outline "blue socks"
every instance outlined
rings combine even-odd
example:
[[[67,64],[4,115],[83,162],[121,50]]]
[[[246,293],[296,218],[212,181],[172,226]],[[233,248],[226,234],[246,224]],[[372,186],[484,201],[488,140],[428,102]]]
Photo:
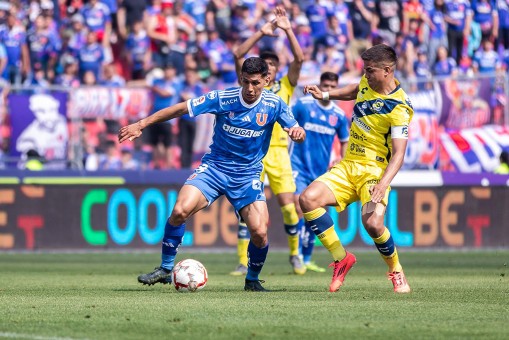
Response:
[[[174,266],[174,261],[180,245],[182,241],[185,230],[185,223],[177,226],[170,225],[168,221],[165,226],[165,230],[164,235],[162,242],[162,258],[161,267],[168,270],[172,270]]]
[[[248,247],[248,271],[246,277],[247,280],[255,281],[259,280],[258,277],[262,269],[268,253],[269,244],[262,248],[256,247],[250,240]]]
[[[305,226],[300,229],[301,231],[301,253],[303,257],[303,262],[306,264],[310,262],[311,260],[312,255],[315,243],[315,235],[309,226]]]

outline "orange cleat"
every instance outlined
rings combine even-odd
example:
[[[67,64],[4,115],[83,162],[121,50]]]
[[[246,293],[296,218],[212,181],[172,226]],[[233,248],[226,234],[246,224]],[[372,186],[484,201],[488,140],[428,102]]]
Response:
[[[394,288],[394,292],[397,293],[407,293],[411,292],[411,289],[407,282],[406,278],[403,272],[393,272],[391,273],[387,273],[388,279],[392,281]]]
[[[334,267],[334,269],[331,284],[330,282],[329,291],[331,292],[335,292],[339,290],[343,283],[345,277],[348,272],[353,266],[356,262],[356,257],[352,253],[346,252],[346,256],[340,261],[335,261],[328,266],[330,267]]]

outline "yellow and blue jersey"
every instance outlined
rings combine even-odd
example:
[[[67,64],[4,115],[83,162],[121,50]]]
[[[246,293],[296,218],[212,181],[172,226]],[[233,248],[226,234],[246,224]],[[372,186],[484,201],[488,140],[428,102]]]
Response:
[[[281,98],[264,89],[259,99],[252,104],[244,103],[241,92],[241,86],[220,91],[212,91],[205,95],[187,101],[187,106],[191,117],[207,113],[215,114],[214,133],[210,150],[202,159],[203,163],[213,164],[218,169],[227,173],[246,173],[260,172],[262,167],[261,161],[268,151],[272,130],[276,122],[285,127],[289,128],[298,125],[288,106]]]
[[[277,95],[288,105],[290,104],[291,97],[293,94],[295,87],[291,85],[287,75],[282,78],[274,83],[272,87],[266,87],[266,89]],[[270,146],[279,146],[288,147],[288,135],[282,128],[279,124],[275,124],[272,135]]]
[[[348,120],[343,110],[331,101],[327,106],[322,106],[319,101],[310,96],[306,96],[299,99],[291,109],[298,124],[306,130],[306,140],[302,143],[298,144],[294,143],[291,148],[291,162],[293,171],[299,173],[299,176],[305,176],[309,183],[327,171],[329,165],[331,151],[336,134],[341,142],[345,142],[349,139],[348,124]]]
[[[392,134],[398,131],[398,138],[408,138],[408,127],[413,116],[413,109],[410,100],[396,79],[397,88],[388,95],[379,94],[369,87],[367,80],[363,75],[359,84],[359,90],[353,112],[349,140],[345,160],[378,166],[385,169],[391,157],[392,147]]]

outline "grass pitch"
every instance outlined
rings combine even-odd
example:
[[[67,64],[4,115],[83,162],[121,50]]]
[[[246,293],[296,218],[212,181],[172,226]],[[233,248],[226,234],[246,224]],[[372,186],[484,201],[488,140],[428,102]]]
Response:
[[[192,253],[184,247],[177,259],[194,258],[202,262],[209,271],[209,281],[205,289],[197,293],[180,293],[169,285],[143,286],[136,282],[137,275],[152,270],[159,262],[159,254],[103,253],[79,254],[0,254],[0,338],[49,340],[76,339],[321,339],[341,338],[346,339],[384,338],[401,339],[507,339],[509,332],[509,251],[441,252],[413,252],[400,250],[400,256],[413,292],[406,295],[394,295],[391,284],[385,277],[386,267],[376,251],[355,251],[358,261],[348,275],[344,285],[338,293],[327,292],[331,270],[324,274],[311,273],[301,276],[291,275],[287,252],[270,252],[261,278],[266,280],[265,287],[277,291],[269,293],[243,292],[243,277],[232,277],[227,274],[236,266],[236,254]],[[314,255],[316,262],[324,266],[331,261],[328,253],[321,251]]]

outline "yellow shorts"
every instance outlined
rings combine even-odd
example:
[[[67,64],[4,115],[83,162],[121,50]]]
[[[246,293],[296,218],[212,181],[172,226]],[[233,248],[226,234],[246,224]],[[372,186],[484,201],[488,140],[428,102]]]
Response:
[[[362,206],[371,201],[371,196],[368,189],[379,182],[383,174],[384,169],[376,166],[357,163],[350,161],[342,161],[337,164],[328,172],[317,178],[316,180],[322,182],[328,186],[334,194],[337,202],[337,212],[344,210],[350,204],[356,201],[361,200]],[[387,207],[390,185],[386,191],[385,196],[382,202]]]
[[[287,147],[283,146],[270,146],[267,154],[263,160],[264,170],[261,176],[263,181],[265,177],[265,173],[267,175],[272,192],[276,195],[282,193],[293,193],[296,191],[296,187],[293,176],[290,159]]]

